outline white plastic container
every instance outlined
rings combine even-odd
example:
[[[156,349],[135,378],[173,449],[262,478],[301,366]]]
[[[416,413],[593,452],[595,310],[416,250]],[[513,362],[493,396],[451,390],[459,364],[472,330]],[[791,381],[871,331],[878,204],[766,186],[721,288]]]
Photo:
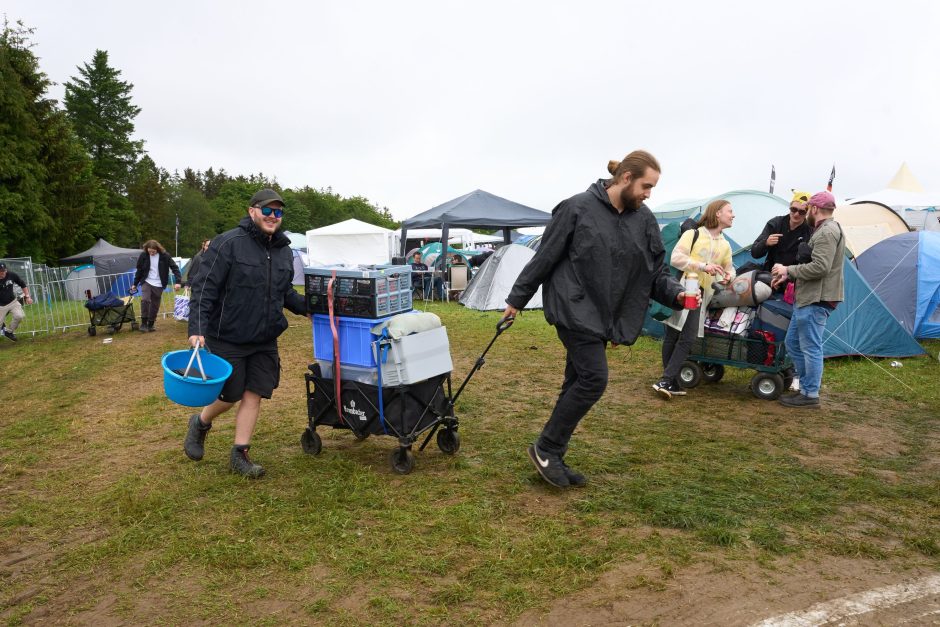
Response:
[[[453,370],[453,366],[450,354],[446,327],[439,327],[431,330],[404,336],[398,339],[388,339],[373,345],[373,351],[377,348],[385,353],[376,355],[376,363],[382,363],[382,387],[412,384]]]
[[[357,366],[341,364],[341,380],[346,381],[353,381],[370,385],[378,385],[378,372],[376,367]],[[326,360],[318,359],[316,360],[320,367],[321,374],[324,378],[333,379],[333,362]]]

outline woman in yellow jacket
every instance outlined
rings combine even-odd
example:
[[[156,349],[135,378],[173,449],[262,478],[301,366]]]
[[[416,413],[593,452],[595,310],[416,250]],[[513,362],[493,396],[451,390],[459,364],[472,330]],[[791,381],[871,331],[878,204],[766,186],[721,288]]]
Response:
[[[661,379],[652,388],[666,399],[686,393],[678,382],[678,374],[682,364],[688,356],[695,337],[702,337],[704,333],[704,316],[700,313],[707,308],[713,292],[712,284],[716,276],[721,283],[732,280],[735,276],[730,245],[722,234],[723,230],[730,227],[734,219],[733,208],[728,200],[715,200],[708,205],[696,229],[687,230],[680,238],[672,253],[670,261],[672,266],[683,271],[683,282],[689,273],[696,273],[702,290],[702,301],[699,308],[678,310],[664,322],[665,334],[662,347],[663,373]]]

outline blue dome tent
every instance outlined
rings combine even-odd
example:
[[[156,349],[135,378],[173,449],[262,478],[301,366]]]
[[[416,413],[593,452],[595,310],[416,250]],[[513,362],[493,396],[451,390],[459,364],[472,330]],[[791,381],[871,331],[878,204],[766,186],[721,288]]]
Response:
[[[881,241],[868,249],[857,258],[858,269],[905,330],[920,339],[940,338],[940,232],[919,231],[900,234]]]

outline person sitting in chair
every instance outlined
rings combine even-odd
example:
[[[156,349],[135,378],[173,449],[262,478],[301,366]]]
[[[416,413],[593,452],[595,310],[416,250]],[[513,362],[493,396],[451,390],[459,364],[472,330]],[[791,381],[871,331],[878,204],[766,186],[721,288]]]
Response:
[[[421,290],[422,298],[429,294],[431,280],[431,276],[427,274],[428,266],[422,262],[422,254],[419,252],[415,252],[411,263],[412,273],[412,287],[413,291]]]

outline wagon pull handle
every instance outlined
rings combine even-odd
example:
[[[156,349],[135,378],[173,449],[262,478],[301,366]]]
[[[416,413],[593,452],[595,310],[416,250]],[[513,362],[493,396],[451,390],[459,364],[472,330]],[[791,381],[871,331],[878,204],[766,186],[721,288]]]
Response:
[[[197,346],[193,348],[192,356],[191,356],[183,375],[184,378],[188,377],[194,360],[196,360],[199,371],[203,381],[207,380],[201,360],[201,358],[199,355],[199,347]]]
[[[515,318],[514,316],[507,316],[499,321],[496,328],[497,330],[497,335],[508,329],[513,323]]]

